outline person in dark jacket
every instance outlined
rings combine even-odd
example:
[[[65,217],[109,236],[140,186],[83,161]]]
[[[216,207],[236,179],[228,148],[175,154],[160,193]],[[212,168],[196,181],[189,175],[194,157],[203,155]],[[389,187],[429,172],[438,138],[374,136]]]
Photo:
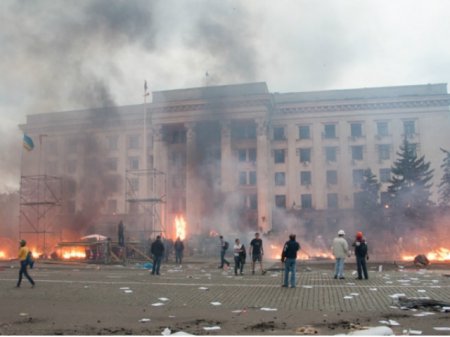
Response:
[[[125,246],[124,229],[124,225],[122,221],[121,219],[118,225],[118,244],[120,247],[124,247]]]
[[[180,237],[177,237],[177,238],[174,244],[175,253],[176,263],[180,264],[181,266],[182,262],[184,248],[184,244]]]
[[[296,265],[297,253],[300,248],[299,244],[296,240],[296,236],[293,234],[289,234],[289,240],[284,245],[281,257],[281,261],[285,263],[285,269],[284,282],[282,287],[288,287],[289,273],[290,271],[291,275],[290,280],[291,288],[296,288]]]
[[[354,247],[354,251],[356,259],[358,278],[360,281],[362,278],[362,274],[364,274],[364,278],[368,280],[368,274],[367,269],[366,262],[369,258],[368,253],[368,247],[366,241],[363,236],[363,232],[357,232],[355,242],[351,245]]]
[[[161,240],[161,236],[159,234],[156,238],[156,240],[152,243],[151,248],[151,252],[153,259],[152,275],[159,275],[161,262],[162,259],[164,254],[164,246]]]

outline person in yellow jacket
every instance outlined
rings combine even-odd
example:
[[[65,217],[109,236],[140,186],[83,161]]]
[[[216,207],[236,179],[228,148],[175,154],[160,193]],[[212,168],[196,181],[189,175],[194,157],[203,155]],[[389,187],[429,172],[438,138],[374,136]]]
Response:
[[[28,264],[29,262],[28,255],[30,252],[28,248],[27,246],[26,248],[26,243],[25,239],[20,241],[20,246],[18,255],[20,266],[19,274],[19,278],[17,283],[17,287],[20,287],[23,275],[29,280],[32,286],[33,289],[35,285],[35,284],[34,280],[30,277],[27,271]]]

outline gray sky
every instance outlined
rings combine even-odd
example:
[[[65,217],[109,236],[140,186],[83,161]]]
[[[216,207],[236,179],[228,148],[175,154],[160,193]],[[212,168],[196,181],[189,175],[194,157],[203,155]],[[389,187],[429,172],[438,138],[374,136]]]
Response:
[[[288,92],[449,82],[450,73],[450,1],[442,0],[374,0],[267,1],[261,0],[231,1],[179,0],[142,1],[128,0],[25,1],[1,0],[0,5],[0,151],[0,192],[18,189],[22,135],[16,125],[24,123],[26,114],[110,105],[142,104],[143,82],[147,80],[150,91],[202,86],[206,84],[205,73],[209,73],[208,84],[227,84],[265,80],[272,92]]]

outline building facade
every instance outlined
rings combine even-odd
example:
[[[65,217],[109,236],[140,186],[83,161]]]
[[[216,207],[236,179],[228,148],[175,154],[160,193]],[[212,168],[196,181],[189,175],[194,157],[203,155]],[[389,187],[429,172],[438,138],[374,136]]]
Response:
[[[433,199],[437,201],[437,186],[441,177],[442,148],[450,149],[449,97],[446,84],[437,84],[292,93],[270,93],[265,83],[244,84],[153,92],[152,103],[130,106],[29,115],[22,129],[38,143],[35,150],[23,155],[22,176],[37,174],[60,176],[71,182],[65,188],[62,210],[69,216],[93,207],[92,217],[105,223],[115,223],[118,218],[126,218],[142,231],[147,226],[153,231],[172,232],[174,215],[182,214],[186,217],[190,233],[199,233],[224,227],[240,230],[259,230],[266,232],[272,229],[274,212],[290,209],[311,210],[344,210],[354,208],[364,170],[370,168],[382,184],[381,203],[386,199],[390,170],[404,137],[416,145],[417,153],[426,157],[434,169]],[[141,217],[150,208],[156,211],[157,217],[149,222]]]

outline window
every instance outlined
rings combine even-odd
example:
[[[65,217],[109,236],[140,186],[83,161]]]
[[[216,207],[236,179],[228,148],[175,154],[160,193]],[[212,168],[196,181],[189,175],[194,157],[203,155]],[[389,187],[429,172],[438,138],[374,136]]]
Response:
[[[238,152],[238,158],[239,162],[245,162],[247,157],[246,156],[247,153],[245,149],[239,149]]]
[[[310,126],[306,125],[302,126],[299,126],[299,138],[300,140],[305,139],[309,139],[311,138],[310,131]]]
[[[257,178],[256,171],[250,171],[249,174],[249,185],[255,186],[257,182]]]
[[[131,190],[134,191],[139,191],[139,179],[137,178],[131,178],[129,182]],[[133,204],[135,203],[131,203],[129,204]]]
[[[140,147],[139,140],[140,142],[140,136],[138,135],[129,135],[128,138],[128,149],[139,149]]]
[[[363,158],[363,146],[351,146],[352,158],[354,160],[362,160]]]
[[[107,136],[107,143],[108,149],[109,151],[113,151],[118,150],[118,144],[119,136],[115,135],[110,135],[112,136]]]
[[[249,197],[250,209],[255,210],[257,210],[257,194],[253,194],[249,195]]]
[[[274,162],[277,163],[284,163],[285,161],[285,149],[277,149],[275,150],[274,151]]]
[[[327,170],[326,173],[326,181],[328,185],[336,185],[338,181],[337,171],[335,170]]]
[[[334,124],[326,124],[324,127],[324,137],[329,139],[330,138],[336,138],[336,125]]]
[[[379,160],[389,160],[390,158],[390,145],[386,144],[380,144],[382,145],[378,145],[378,148]]]
[[[383,168],[379,170],[379,172],[380,182],[385,183],[389,182],[391,177],[391,169],[389,168]]]
[[[311,149],[309,148],[300,148],[299,151],[300,162],[303,163],[307,163],[311,162]]]
[[[239,172],[239,185],[247,185],[247,172]]]
[[[301,208],[304,209],[308,209],[312,208],[312,195],[310,194],[302,194],[301,197]]]
[[[284,129],[284,127],[274,127],[273,130],[273,140],[281,141],[282,140],[286,140]]]
[[[251,139],[256,139],[256,125],[254,124],[239,124],[232,128],[232,137],[240,140]]]
[[[405,136],[409,137],[413,136],[416,132],[415,131],[415,121],[404,121],[403,124],[404,128],[404,132]]]
[[[285,173],[283,172],[276,172],[275,175],[275,186],[285,186]]]
[[[389,136],[388,135],[388,122],[382,121],[384,122],[377,122],[377,135],[381,137]]]
[[[337,150],[336,147],[327,147],[325,148],[325,152],[326,160],[329,162],[336,162],[337,155],[336,157]]]
[[[309,171],[304,171],[300,172],[300,183],[302,186],[306,186],[311,185],[311,172]]]
[[[353,184],[359,186],[362,182],[363,184],[364,176],[364,170],[362,169],[354,169],[352,172]]]
[[[129,157],[129,169],[134,170],[138,170],[139,168],[139,157]]]
[[[186,143],[186,130],[173,130],[173,131],[171,134],[171,138],[172,144],[181,144]]]
[[[284,195],[275,195],[275,206],[278,208],[286,208],[286,196]]]
[[[362,137],[362,124],[360,123],[351,123],[351,137]]]
[[[117,200],[108,200],[107,207],[107,213],[111,214],[112,213],[116,213],[117,211]]]
[[[334,209],[338,208],[338,197],[337,193],[328,193],[327,196],[327,207],[330,209]]]
[[[249,148],[248,151],[248,160],[251,162],[256,162],[257,154],[256,156],[257,151],[256,153],[256,148]]]
[[[117,171],[118,167],[118,159],[116,158],[108,158],[106,161],[106,166],[108,170],[113,171]]]

